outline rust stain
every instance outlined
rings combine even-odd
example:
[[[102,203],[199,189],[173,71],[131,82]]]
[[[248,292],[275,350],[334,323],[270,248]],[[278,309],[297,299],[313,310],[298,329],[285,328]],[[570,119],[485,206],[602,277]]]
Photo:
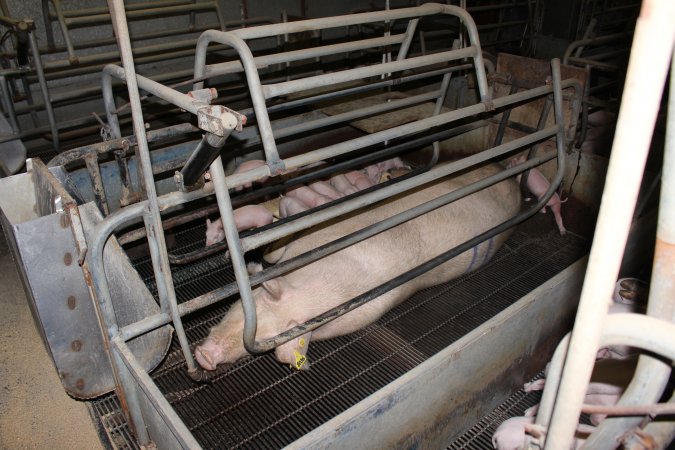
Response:
[[[69,227],[70,225],[70,220],[68,215],[66,214],[60,214],[59,217],[59,222],[61,227],[64,228],[64,229]]]
[[[77,305],[77,301],[76,297],[71,295],[67,299],[67,305],[70,310],[74,310],[75,309]]]
[[[66,252],[63,259],[64,263],[66,266],[70,266],[72,263],[73,258],[71,253],[70,252]]]
[[[81,391],[84,390],[85,386],[85,382],[82,378],[78,378],[75,384],[75,386],[76,388]]]
[[[83,346],[82,342],[79,340],[74,340],[71,344],[71,349],[75,352],[80,352]]]

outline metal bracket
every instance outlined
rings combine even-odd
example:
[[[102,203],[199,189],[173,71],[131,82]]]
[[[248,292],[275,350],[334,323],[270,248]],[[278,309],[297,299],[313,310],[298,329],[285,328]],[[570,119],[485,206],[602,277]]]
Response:
[[[203,88],[205,89],[200,89],[188,92],[187,95],[193,98],[197,101],[203,103],[210,104],[214,99],[218,97],[218,91],[214,88]]]
[[[221,105],[210,105],[201,108],[197,111],[198,127],[203,130],[221,137],[227,135],[233,130],[241,131],[246,122],[246,116]]]

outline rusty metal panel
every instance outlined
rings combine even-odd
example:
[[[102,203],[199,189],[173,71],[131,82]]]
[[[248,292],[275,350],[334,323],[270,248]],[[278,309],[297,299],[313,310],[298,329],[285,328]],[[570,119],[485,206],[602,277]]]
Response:
[[[526,296],[515,304],[463,338],[360,403],[311,432],[287,447],[291,449],[386,448],[443,448],[451,438],[468,428],[507,397],[517,387],[543,368],[562,335],[570,329],[587,261],[585,257]]]
[[[110,382],[100,373],[105,369],[110,370],[106,354],[102,350],[101,333],[82,272],[77,263],[77,252],[69,225],[63,214],[53,214],[15,225],[11,228],[16,244],[15,256],[24,280],[24,285],[35,321],[55,364],[63,386],[69,394],[79,398],[90,398],[108,391]]]
[[[22,174],[0,180],[0,219],[22,282],[36,326],[54,362],[65,390],[72,396],[78,398],[91,398],[111,391],[114,387],[111,369],[93,302],[78,261],[80,252],[75,244],[72,219],[76,220],[77,216],[71,216],[68,209],[39,216],[56,208],[55,200],[61,196],[60,206],[78,208],[49,171],[38,169],[29,174]],[[157,312],[159,308],[136,272],[132,268],[116,240],[108,245],[105,256],[109,276],[114,284],[113,295],[120,324],[125,325]],[[130,346],[147,371],[153,369],[162,359],[170,344],[171,328],[165,327],[130,342]],[[78,207],[89,218],[96,214],[94,204],[89,204]],[[36,197],[35,192],[39,189],[40,194]]]
[[[499,53],[497,61],[493,97],[498,98],[508,95],[512,85],[516,85],[519,91],[529,89],[546,84],[550,80],[551,72],[550,61],[519,56],[503,53]],[[544,103],[544,98],[517,107],[512,111],[510,120],[536,128]],[[585,70],[580,68],[561,64],[561,76],[563,80],[573,78],[580,82],[583,90],[587,75]],[[568,101],[564,101],[565,123],[570,123],[570,114],[571,108]],[[554,114],[549,114],[545,127],[552,126],[554,122]],[[508,75],[508,81],[499,75]]]

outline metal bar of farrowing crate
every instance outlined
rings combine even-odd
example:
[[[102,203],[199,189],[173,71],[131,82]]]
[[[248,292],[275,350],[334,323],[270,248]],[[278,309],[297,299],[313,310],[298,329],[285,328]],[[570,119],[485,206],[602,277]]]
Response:
[[[244,345],[248,352],[254,354],[268,351],[292,339],[315,329],[331,321],[401,285],[472,248],[482,242],[507,230],[537,213],[551,197],[562,180],[564,168],[564,163],[560,163],[554,181],[544,195],[534,206],[501,224],[416,267],[389,281],[302,324],[289,329],[270,338],[259,341],[255,339],[257,320],[254,316],[247,315],[245,306]],[[476,191],[507,178],[520,171],[520,166],[505,170],[496,176],[489,177],[472,185]],[[558,134],[561,134],[562,126],[558,126]],[[564,156],[559,151],[559,162]],[[242,295],[242,306],[245,298]]]
[[[668,112],[665,147],[663,163],[660,199],[654,256],[646,315],[675,322],[675,289],[673,281],[673,267],[675,267],[675,196],[675,98],[671,96],[668,100]],[[658,401],[665,389],[672,370],[672,365],[647,355],[643,355],[639,358],[635,376],[619,401],[619,405],[632,405]],[[612,418],[602,423],[598,429],[598,434],[592,437],[590,442],[599,447],[605,446],[604,441],[608,436],[616,435],[639,425],[641,418],[629,418]],[[675,73],[671,59],[669,89],[675,88]]]
[[[442,69],[439,69],[408,76],[371,83],[340,90],[298,99],[270,106],[267,109],[269,113],[274,113],[297,107],[315,103],[344,96],[351,95],[377,89],[420,80],[445,74],[469,69],[473,67],[471,64],[464,64]],[[239,112],[248,116],[253,115],[253,109],[247,108]]]
[[[295,93],[307,90],[360,79],[375,76],[417,68],[446,62],[459,60],[471,57],[474,58],[479,51],[477,47],[472,46],[466,48],[410,58],[402,60],[335,72],[273,84],[262,85],[262,92],[266,99]]]
[[[546,449],[565,448],[572,439],[600,340],[600,331],[596,325],[604,320],[607,313],[608,303],[597,299],[609,299],[617,276],[628,233],[644,167],[666,77],[675,39],[675,30],[669,22],[675,13],[675,4],[667,0],[644,0],[636,26],[621,108],[596,229],[579,306],[562,377],[546,441]],[[592,448],[603,448],[598,441]],[[648,54],[648,63],[640,59]],[[610,444],[606,438],[604,444]]]
[[[155,185],[140,100],[139,87],[135,70],[128,28],[125,16],[123,0],[108,0],[124,66],[124,77],[127,84],[132,115],[134,132],[137,139],[137,153],[146,194],[148,199],[148,207],[144,212],[144,218],[157,288],[160,299],[160,306],[162,311],[171,313],[174,328],[184,355],[189,373],[194,372],[196,368],[180,317],[177,311],[177,302],[168,257],[165,239],[161,223],[160,208]]]
[[[298,61],[317,57],[333,55],[341,53],[388,45],[401,44],[404,40],[406,36],[404,33],[387,37],[381,37],[341,43],[285,52],[282,52],[254,57],[254,61],[257,68],[265,68],[272,65],[288,62]],[[213,77],[228,74],[241,72],[244,70],[240,61],[235,60],[221,63],[206,65],[203,77]]]
[[[477,32],[472,18],[462,9],[457,7],[437,4],[426,4],[419,7],[376,12],[301,21],[235,30],[230,32],[207,31],[200,36],[195,56],[195,80],[203,77],[205,70],[206,51],[210,42],[217,42],[231,46],[238,52],[241,63],[244,68],[264,149],[268,167],[274,175],[286,169],[279,157],[265,104],[266,95],[263,90],[253,56],[244,39],[267,37],[296,32],[329,28],[401,18],[409,18],[438,13],[452,14],[459,17],[467,29],[474,53],[465,56],[473,56],[475,65],[478,88],[483,101],[489,101],[485,71]],[[334,77],[313,78],[317,86],[337,81]],[[339,72],[334,76],[349,79],[358,73],[348,70]],[[405,60],[392,63],[390,67],[407,67],[410,63]],[[363,72],[381,69],[385,64],[362,68]],[[194,88],[199,90],[204,84],[199,81]],[[455,50],[455,55],[463,54],[467,50]],[[298,91],[299,85],[293,84]]]
[[[363,165],[373,161],[383,160],[389,156],[399,154],[408,150],[421,147],[435,141],[446,139],[487,125],[487,121],[479,121],[431,134],[414,140],[404,142],[372,153],[335,164],[293,178],[279,185],[259,188],[246,194],[240,195],[232,199],[233,206],[237,207],[268,195],[276,194],[293,186],[309,182],[332,175],[334,173]],[[193,214],[182,215],[163,221],[164,229],[169,229],[174,224],[182,224],[201,217],[218,212],[217,205],[200,210]],[[212,247],[214,252],[196,251],[171,258],[172,264],[188,263],[214,253],[222,251],[227,243],[219,243]],[[125,244],[139,239],[145,236],[145,230],[141,229],[130,231],[118,237],[120,244]],[[182,305],[178,305],[182,315],[184,315]],[[267,227],[261,227],[255,230],[261,231]]]
[[[555,58],[552,62],[552,72],[554,101],[556,124],[556,140],[558,163],[558,168],[553,182],[547,191],[532,208],[472,239],[373,289],[300,325],[294,327],[273,337],[256,342],[257,320],[257,315],[250,291],[250,283],[246,291],[240,292],[245,319],[243,336],[244,340],[244,347],[251,353],[265,352],[318,327],[405,283],[425,272],[473,247],[484,240],[500,233],[532,216],[544,206],[554,193],[561,181],[564,173],[565,141],[564,119],[562,107],[562,84],[560,76],[560,61]],[[493,176],[473,184],[480,186]],[[509,169],[497,175],[511,174]],[[236,247],[231,245],[230,252],[237,251]],[[514,167],[516,173],[521,171],[521,167]],[[220,187],[215,185],[216,193]],[[245,283],[237,282],[240,286]]]
[[[607,35],[598,37],[578,40],[571,43],[567,48],[563,57],[563,64],[568,64],[573,52],[579,47],[591,46],[624,41],[624,40],[628,40],[632,37],[630,33],[617,33],[615,34]]]
[[[334,218],[348,211],[352,211],[445,176],[453,174],[472,166],[500,156],[519,148],[526,147],[539,140],[545,139],[555,134],[557,127],[552,127],[531,135],[511,141],[500,146],[430,171],[413,179],[407,180],[373,192],[364,201],[352,200],[352,204],[345,207],[338,205],[326,208],[324,217]],[[189,314],[237,293],[235,282],[180,304],[179,309],[181,316]],[[124,327],[121,332],[123,339],[128,340],[170,322],[168,315],[160,313]],[[342,243],[336,241],[318,249],[311,255],[301,255],[293,260],[276,264],[288,271],[343,248]],[[399,215],[356,233],[347,236],[342,239],[349,239],[349,245],[371,236],[371,231],[377,229],[381,231],[403,222],[395,222],[403,216]],[[279,269],[272,268],[251,277],[251,285],[257,284],[279,275]],[[515,174],[553,158],[555,156],[542,156],[517,166],[515,170],[508,172]],[[469,187],[460,192],[454,191],[446,196],[443,205],[470,194]],[[426,212],[422,206],[420,214]]]
[[[59,145],[58,131],[50,98],[48,87],[44,75],[41,58],[38,48],[34,31],[28,31],[29,39],[31,50],[33,54],[33,61],[38,76],[40,88],[43,98],[46,113],[52,135],[52,141],[53,147],[58,153]]]
[[[111,340],[112,352],[117,362],[125,365],[129,375],[137,385],[143,392],[155,411],[160,415],[162,420],[182,447],[188,449],[200,449],[201,447],[174,409],[164,396],[155,383],[144,369],[138,362],[135,356],[126,343],[118,337]],[[125,381],[134,391],[137,387],[131,383],[132,380],[127,377]]]
[[[480,103],[459,110],[451,111],[414,122],[396,127],[355,139],[316,150],[310,153],[287,158],[284,163],[287,170],[293,170],[310,164],[341,155],[395,138],[409,135],[457,120],[488,111],[488,105]],[[490,106],[498,108],[549,94],[553,89],[549,86],[542,86],[534,89],[495,99]],[[227,183],[230,188],[239,186],[262,179],[270,175],[269,168],[265,166],[229,176]],[[574,80],[566,80],[562,83],[564,88],[572,87],[579,93],[579,84]],[[259,235],[255,239],[268,239]],[[296,229],[292,232],[296,232],[300,229]]]
[[[203,11],[216,10],[215,1],[211,2],[193,3],[156,8],[135,10],[131,10],[126,13],[127,19],[131,20],[136,19],[153,18],[173,15],[193,11]],[[65,24],[74,27],[107,23],[111,19],[111,15],[107,13],[84,16],[65,18]]]

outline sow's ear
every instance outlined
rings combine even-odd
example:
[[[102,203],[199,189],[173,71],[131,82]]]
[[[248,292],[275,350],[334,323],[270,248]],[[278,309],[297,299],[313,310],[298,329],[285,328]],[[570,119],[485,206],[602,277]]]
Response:
[[[287,292],[290,286],[286,280],[282,277],[279,277],[266,281],[262,284],[262,288],[267,292],[269,299],[274,301],[278,301],[282,299],[285,292]]]
[[[279,346],[275,350],[275,356],[278,361],[282,363],[289,364],[291,368],[298,370],[309,370],[310,365],[307,359],[307,351],[311,336],[311,331]],[[294,321],[291,325],[292,326],[298,325]]]

